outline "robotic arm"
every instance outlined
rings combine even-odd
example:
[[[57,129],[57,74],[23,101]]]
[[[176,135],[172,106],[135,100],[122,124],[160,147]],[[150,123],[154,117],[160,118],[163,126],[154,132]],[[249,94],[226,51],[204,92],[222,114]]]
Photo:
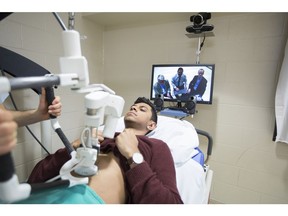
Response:
[[[82,133],[82,143],[85,147],[78,148],[76,153],[71,150],[71,159],[64,165],[60,171],[60,175],[62,179],[68,179],[73,180],[75,184],[76,184],[84,179],[74,178],[70,172],[73,168],[76,173],[82,176],[90,176],[96,174],[98,169],[95,165],[99,148],[97,137],[92,137],[92,132],[93,128],[99,129],[97,128],[105,123],[105,128],[103,133],[104,137],[112,138],[115,132],[118,120],[121,116],[124,105],[124,100],[122,97],[116,96],[114,91],[102,84],[96,84],[88,86],[89,81],[87,60],[81,55],[80,37],[79,33],[73,30],[73,26],[68,30],[64,27],[65,31],[62,32],[62,36],[64,48],[64,57],[60,57],[60,66],[62,74],[77,74],[78,80],[77,84],[73,84],[72,90],[76,90],[79,92],[92,92],[85,96],[85,106],[87,109],[85,116],[85,123],[86,127]],[[56,132],[58,132],[58,124],[53,123],[53,127]],[[74,166],[78,164],[76,168]],[[61,133],[59,136],[62,137]],[[86,180],[88,182],[87,177]]]
[[[82,88],[86,92],[92,92],[85,96],[85,105],[87,109],[85,116],[85,123],[86,127],[83,131],[82,135],[84,148],[78,148],[76,152],[63,133],[59,134],[65,138],[63,139],[60,137],[66,147],[70,153],[72,158],[64,165],[60,171],[60,175],[62,179],[62,185],[71,186],[78,184],[88,184],[88,176],[94,175],[98,170],[95,164],[97,157],[99,147],[97,138],[92,137],[92,129],[105,124],[104,137],[113,137],[117,125],[117,121],[121,116],[124,105],[124,98],[116,96],[114,92],[103,84],[95,84],[87,87],[89,82],[88,69],[88,65],[86,59],[81,55],[80,38],[78,31],[64,29],[63,35],[64,53],[64,57],[60,57],[60,64],[61,74],[57,75],[52,75],[41,77],[34,77],[16,78],[8,79],[4,77],[0,77],[0,92],[8,92],[15,89],[20,89],[37,87],[44,87],[51,88],[54,86],[72,86],[71,90],[77,90],[81,92]],[[33,186],[25,183],[20,184],[14,170],[14,166],[11,153],[0,156],[0,202],[9,203],[28,198],[33,191]],[[55,131],[61,131],[57,120],[52,119],[52,126]],[[71,169],[85,177],[81,178],[73,177],[70,173]],[[48,185],[52,183],[53,179],[44,184]]]
[[[116,128],[118,120],[121,117],[124,105],[124,101],[123,98],[116,95],[113,95],[106,92],[101,92],[93,92],[85,96],[85,106],[87,110],[85,117],[85,121],[86,125],[98,128],[100,125],[106,124],[103,132],[104,137],[113,138]]]
[[[113,138],[117,127],[118,119],[121,117],[124,105],[124,99],[121,97],[101,91],[96,92],[92,92],[85,96],[85,108],[86,106],[85,123],[86,127],[83,131],[82,136],[82,143],[84,147],[77,148],[77,154],[73,153],[71,160],[65,163],[60,171],[60,175],[63,174],[62,178],[67,179],[72,179],[78,181],[71,175],[71,171],[76,164],[78,164],[77,168],[73,169],[76,173],[82,176],[91,176],[96,174],[98,170],[97,166],[95,164],[100,147],[98,143],[97,137],[92,137],[92,130],[96,128],[96,131],[100,126],[105,125],[103,133],[103,136],[109,138]],[[88,134],[84,140],[84,137],[86,132]]]
[[[103,132],[104,137],[113,138],[116,128],[118,119],[121,117],[124,105],[124,100],[122,97],[116,96],[114,92],[103,84],[93,85],[87,86],[89,82],[88,75],[88,68],[86,59],[81,54],[81,50],[79,42],[80,38],[79,33],[72,30],[63,32],[64,49],[65,57],[60,58],[61,72],[65,74],[68,73],[78,73],[79,81],[78,85],[73,85],[73,90],[77,90],[79,92],[92,92],[85,96],[85,108],[86,106],[85,123],[86,127],[83,131],[82,136],[82,141],[83,147],[77,149],[77,153],[73,152],[71,154],[71,159],[64,165],[60,171],[60,175],[62,179],[68,179],[73,180],[74,184],[81,183],[83,179],[73,177],[70,171],[73,169],[78,174],[82,176],[91,176],[96,174],[98,170],[97,166],[95,164],[99,150],[98,139],[92,136],[92,132],[93,128],[99,129],[97,128],[105,123],[105,128]],[[87,184],[88,182],[88,178],[86,178]],[[86,134],[86,139],[83,138]],[[73,167],[77,164],[76,168]]]

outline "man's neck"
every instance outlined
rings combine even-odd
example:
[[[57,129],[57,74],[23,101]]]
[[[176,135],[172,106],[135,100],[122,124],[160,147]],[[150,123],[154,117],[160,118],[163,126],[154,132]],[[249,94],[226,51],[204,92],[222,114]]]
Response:
[[[132,127],[128,127],[130,126],[126,127],[127,128],[132,129],[136,136],[137,135],[142,135],[142,136],[147,134],[148,131],[139,129]]]

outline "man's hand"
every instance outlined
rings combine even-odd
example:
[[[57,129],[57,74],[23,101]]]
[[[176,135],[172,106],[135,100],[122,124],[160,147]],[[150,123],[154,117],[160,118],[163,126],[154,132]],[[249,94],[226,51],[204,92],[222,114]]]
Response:
[[[121,154],[127,159],[131,158],[134,153],[136,152],[140,152],[138,148],[138,140],[133,130],[134,129],[126,129],[116,137],[115,141],[118,148]]]
[[[46,100],[46,92],[44,88],[42,88],[42,91],[39,103],[38,108],[36,112],[41,116],[42,116],[41,119],[45,120],[49,119],[49,116],[50,114],[56,117],[60,116],[61,114],[62,109],[62,105],[60,101],[60,97],[56,95],[51,105],[50,104],[48,108],[48,104]]]

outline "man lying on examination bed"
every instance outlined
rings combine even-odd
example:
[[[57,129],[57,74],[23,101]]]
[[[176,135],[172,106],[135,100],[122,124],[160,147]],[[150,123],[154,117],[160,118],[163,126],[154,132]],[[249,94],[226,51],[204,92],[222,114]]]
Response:
[[[136,100],[124,117],[125,127],[124,131],[116,134],[114,139],[105,139],[98,134],[98,138],[101,144],[101,154],[99,155],[96,163],[99,169],[97,174],[90,177],[88,186],[83,186],[88,190],[90,194],[96,192],[95,196],[102,199],[103,203],[152,204],[183,204],[177,188],[174,164],[172,156],[167,144],[160,140],[149,138],[145,136],[148,132],[156,128],[157,120],[157,113],[152,103],[148,99],[140,97]],[[59,175],[59,171],[63,164],[69,160],[70,156],[65,149],[60,149],[54,154],[48,156],[37,164],[29,177],[28,182],[33,183],[44,182],[49,179]],[[80,141],[72,143],[74,147],[80,146]],[[133,161],[134,156],[138,156],[138,161]],[[141,158],[142,154],[143,160]]]

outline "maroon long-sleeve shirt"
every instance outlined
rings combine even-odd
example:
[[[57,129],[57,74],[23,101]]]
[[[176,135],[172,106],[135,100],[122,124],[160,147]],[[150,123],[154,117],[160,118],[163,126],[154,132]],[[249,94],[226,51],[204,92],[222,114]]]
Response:
[[[127,196],[127,203],[142,204],[183,204],[176,185],[176,177],[174,164],[172,156],[167,144],[160,140],[146,137],[147,136],[137,136],[139,144],[138,147],[143,156],[145,161],[131,169],[130,168],[125,157],[121,155],[115,143],[115,139],[105,139],[101,145],[101,152],[107,153],[112,151],[115,156],[119,158],[120,164],[125,181]],[[65,149],[61,149],[53,154],[48,156],[37,164],[33,170],[28,180],[29,183],[34,183],[43,182],[55,176],[59,175],[59,171],[63,164],[70,159],[70,156]]]

